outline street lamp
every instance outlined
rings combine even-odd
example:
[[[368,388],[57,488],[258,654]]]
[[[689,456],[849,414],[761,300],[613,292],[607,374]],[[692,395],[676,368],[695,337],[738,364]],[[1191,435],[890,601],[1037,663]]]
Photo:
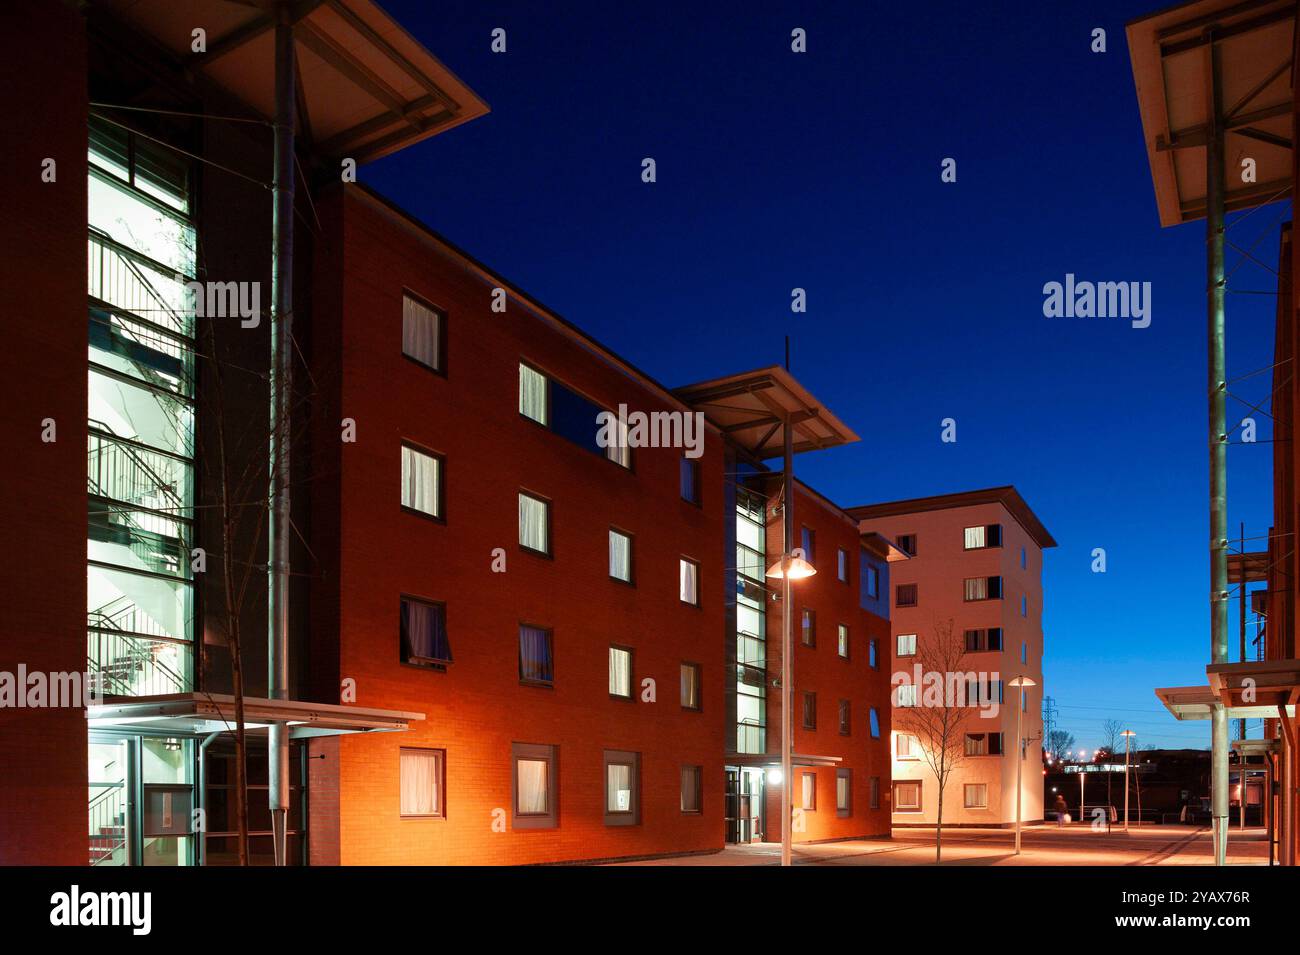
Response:
[[[781,764],[780,768],[782,819],[781,866],[792,865],[792,718],[791,705],[792,659],[793,654],[791,580],[809,578],[816,573],[816,569],[793,548],[793,532],[790,517],[793,489],[790,481],[789,450],[787,437],[786,497],[782,511],[786,549],[781,558],[768,569],[765,577],[783,580],[781,700],[782,704]]]
[[[1021,674],[1009,682],[1009,686],[1018,687],[1020,691],[1020,705],[1017,711],[1016,742],[1017,749],[1016,778],[1015,852],[1016,856],[1021,853],[1022,780],[1022,774],[1024,754],[1024,742],[1022,734],[1022,719],[1025,708],[1025,691],[1027,687],[1036,686],[1036,682]]]
[[[1137,734],[1130,730],[1124,730],[1121,735],[1125,738],[1125,782],[1124,805],[1124,828],[1125,832],[1129,832],[1129,758],[1131,738]]]

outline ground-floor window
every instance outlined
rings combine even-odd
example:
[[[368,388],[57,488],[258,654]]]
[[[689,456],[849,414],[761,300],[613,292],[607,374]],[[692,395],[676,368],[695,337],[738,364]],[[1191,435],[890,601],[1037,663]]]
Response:
[[[800,808],[807,811],[816,811],[816,772],[810,772],[801,773],[801,795]]]
[[[613,826],[635,825],[640,822],[639,779],[640,755],[634,752],[606,750],[604,754],[605,788],[605,824]]]
[[[848,769],[838,769],[836,775],[836,802],[837,816],[842,818],[852,816],[852,771]]]
[[[515,743],[512,746],[512,782],[513,828],[554,828],[558,823],[558,747],[552,745]]]
[[[443,800],[445,772],[445,750],[401,748],[399,756],[400,796],[400,814],[404,817],[441,817],[445,815]]]
[[[971,809],[988,807],[988,788],[986,783],[969,783],[964,785],[964,808]]]
[[[702,810],[702,766],[683,766],[681,772],[681,811],[685,814],[699,814]]]
[[[900,781],[894,783],[894,810],[900,812],[918,812],[922,811],[921,794],[921,781]]]

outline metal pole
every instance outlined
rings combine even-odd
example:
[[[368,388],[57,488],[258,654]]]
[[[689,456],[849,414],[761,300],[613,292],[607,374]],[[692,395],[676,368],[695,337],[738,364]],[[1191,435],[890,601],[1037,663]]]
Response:
[[[783,782],[782,793],[782,820],[781,866],[792,865],[792,792],[794,784],[792,774],[792,659],[793,652],[790,560],[794,547],[793,517],[794,511],[794,490],[792,478],[793,443],[791,423],[787,414],[784,422],[783,523],[783,584],[781,704],[782,715],[781,738],[781,751]]]
[[[1241,580],[1239,618],[1240,662],[1246,662],[1246,652],[1247,606],[1248,596],[1245,551],[1244,522],[1241,522],[1239,552],[1241,556]],[[1247,737],[1247,720],[1243,718],[1238,721],[1239,739],[1244,741]],[[1243,775],[1242,804],[1242,826],[1244,829],[1244,777]],[[1244,766],[1244,751],[1242,761]]]
[[[1212,28],[1207,28],[1209,131],[1207,138],[1207,282],[1210,500],[1211,638],[1212,663],[1227,663],[1227,599],[1226,476],[1226,419],[1224,225],[1224,136],[1222,121],[1220,64]],[[1228,722],[1225,708],[1218,702],[1212,708],[1212,763],[1211,786],[1215,865],[1225,865],[1228,816]]]
[[[292,381],[292,317],[293,307],[295,56],[290,5],[282,2],[276,7],[275,48],[275,97],[272,266],[271,277],[273,308],[271,330],[269,477],[271,504],[268,515],[268,686],[271,699],[288,699],[290,464],[290,401]],[[280,723],[271,725],[268,736],[269,804],[276,866],[287,864],[287,819],[289,804],[289,741],[287,724]]]
[[[1085,764],[1081,761],[1079,766],[1080,770],[1079,776],[1080,778],[1080,805],[1079,820],[1081,823],[1085,821]]]
[[[1016,783],[1015,851],[1016,856],[1021,853],[1022,784],[1022,776],[1024,752],[1024,746],[1022,732],[1022,719],[1025,706],[1025,686],[1020,685],[1020,699],[1021,705],[1017,712],[1016,749],[1017,762]]]
[[[1129,760],[1131,736],[1126,734],[1125,739],[1126,748],[1125,751],[1125,777],[1124,800],[1124,828],[1125,832],[1129,832]]]

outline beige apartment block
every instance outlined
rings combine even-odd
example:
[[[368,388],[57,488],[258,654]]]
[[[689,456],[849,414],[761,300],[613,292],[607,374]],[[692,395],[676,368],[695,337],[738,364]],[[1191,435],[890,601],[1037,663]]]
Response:
[[[1025,740],[1022,779],[1022,821],[1044,818],[1042,748],[1043,550],[1057,544],[1014,487],[1008,486],[850,508],[863,533],[878,532],[910,556],[890,565],[891,675],[914,674],[915,650],[949,622],[967,646],[961,669],[990,681],[989,699],[1002,701],[973,715],[964,724],[964,755],[949,778],[944,795],[944,825],[1007,826],[1015,824],[1016,741],[1020,691],[1009,685],[1016,676],[1026,676],[1036,684],[1025,690],[1020,734]],[[893,706],[892,817],[894,826],[933,825],[937,819],[938,789],[935,774],[920,753],[920,741],[898,730],[900,706]]]

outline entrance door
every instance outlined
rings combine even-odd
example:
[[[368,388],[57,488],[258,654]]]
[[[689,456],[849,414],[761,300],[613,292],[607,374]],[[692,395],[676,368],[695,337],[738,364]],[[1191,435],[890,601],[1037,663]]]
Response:
[[[744,767],[728,767],[725,771],[725,823],[726,827],[725,842],[730,843],[748,843],[762,840],[764,836],[763,813],[764,798],[763,781],[763,770]]]
[[[130,863],[130,848],[132,841],[133,800],[129,780],[130,744],[128,739],[91,736],[88,747],[88,844],[90,865],[124,866]]]

